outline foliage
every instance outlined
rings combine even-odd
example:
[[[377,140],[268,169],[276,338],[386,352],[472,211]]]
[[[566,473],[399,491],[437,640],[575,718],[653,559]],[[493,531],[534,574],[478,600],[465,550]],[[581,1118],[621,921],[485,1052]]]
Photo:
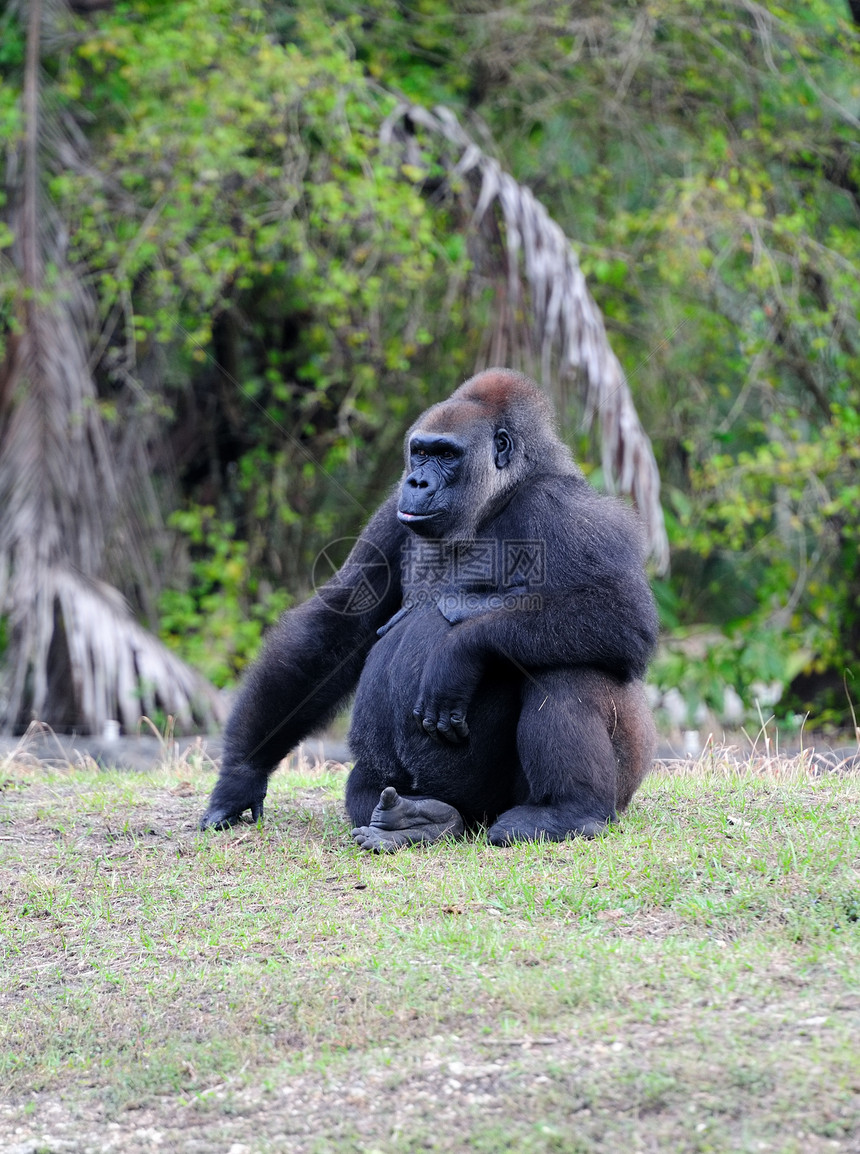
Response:
[[[860,650],[860,581],[857,574],[860,551],[860,411],[834,402],[830,424],[824,425],[812,440],[797,411],[774,415],[759,446],[736,456],[718,455],[695,470],[694,481],[703,501],[688,543],[703,554],[719,549],[739,556],[735,576],[738,582],[755,584],[758,604],[755,612],[732,624],[735,634],[760,638],[761,658],[755,675],[790,683],[803,667],[816,674],[833,673],[815,704],[817,714],[839,718],[857,698],[859,687],[850,671]],[[787,699],[788,707],[810,710],[813,702],[801,696]]]
[[[683,644],[656,670],[662,686],[699,684],[702,699],[716,703],[728,682],[748,696],[755,681],[790,682],[798,671],[860,674],[860,639],[856,628],[860,579],[854,548],[860,520],[852,436],[860,398],[860,164],[856,141],[860,118],[860,39],[844,5],[823,0],[796,10],[776,5],[663,1],[642,6],[522,2],[501,8],[426,3],[421,18],[389,16],[383,49],[366,30],[358,52],[403,72],[407,60],[418,61],[414,94],[428,100],[462,97],[485,122],[513,172],[533,185],[564,228],[583,242],[582,264],[625,368],[661,465],[670,514],[687,508],[674,522],[674,576],[663,592],[666,625],[682,632],[707,622],[725,634],[703,657],[686,661]],[[456,55],[443,50],[453,35],[463,47]],[[787,695],[781,709],[791,711],[804,702]],[[720,597],[708,593],[719,572]]]
[[[860,37],[842,0],[817,0],[797,8],[739,0],[652,0],[647,4],[515,0],[505,5],[424,0],[410,7],[328,0],[313,5],[127,0],[71,25],[44,61],[56,107],[82,127],[89,152],[81,162],[52,168],[52,202],[68,223],[74,257],[97,295],[100,324],[94,350],[102,412],[141,430],[162,511],[183,510],[173,527],[191,549],[165,547],[157,524],[151,527],[166,633],[221,681],[236,672],[253,648],[260,624],[247,609],[255,588],[305,592],[311,559],[326,539],[352,532],[397,474],[401,431],[414,413],[449,389],[488,350],[503,269],[488,267],[464,240],[468,221],[436,172],[397,165],[379,146],[379,129],[396,99],[452,107],[474,140],[536,195],[580,249],[580,261],[657,453],[673,553],[673,576],[657,586],[669,642],[655,672],[661,689],[679,686],[718,713],[727,684],[739,690],[751,715],[761,683],[787,689],[779,710],[848,718],[845,690],[860,676],[860,597],[857,426],[860,409]],[[0,141],[6,149],[21,130],[17,88],[23,40],[13,12],[0,39]],[[203,620],[214,597],[237,644],[206,651]],[[560,412],[562,427],[587,463],[595,448],[573,406]],[[12,328],[2,254],[11,239],[0,225],[0,319]]]
[[[249,547],[247,542],[235,539],[235,525],[217,522],[213,508],[196,506],[186,511],[176,511],[169,522],[188,544],[190,574],[182,589],[166,588],[159,599],[159,615],[162,634],[170,647],[180,651],[219,688],[230,684],[258,649],[264,626],[273,623],[289,604],[289,594],[267,587],[251,569],[248,561]]]
[[[209,525],[196,549],[211,549],[210,567],[240,559],[245,573],[302,588],[321,540],[339,534],[345,491],[380,487],[356,453],[367,444],[387,463],[410,413],[425,403],[425,384],[408,373],[415,354],[432,340],[423,314],[466,258],[462,246],[446,243],[415,183],[400,178],[378,147],[378,123],[393,102],[368,83],[339,32],[307,13],[297,16],[295,43],[279,43],[271,34],[258,5],[130,3],[105,16],[83,36],[61,73],[58,90],[71,109],[94,109],[88,130],[92,163],[56,174],[50,191],[70,227],[74,259],[87,270],[99,300],[102,387],[106,402],[132,420],[150,420],[150,468],[175,475],[191,504],[187,515]],[[164,628],[173,645],[221,681],[240,667],[260,631],[253,622],[225,640],[242,615],[229,590],[219,590],[233,608],[212,631],[222,656],[205,655],[201,628],[189,627],[215,594],[200,557],[186,572],[192,585],[163,593]],[[217,522],[239,526],[244,545],[217,535]],[[354,522],[366,516],[363,500],[350,497]],[[173,429],[166,441],[156,435],[166,416]],[[183,574],[173,571],[167,581],[181,586]],[[137,380],[152,381],[143,400]]]
[[[201,4],[134,3],[85,39],[64,79],[65,94],[89,107],[125,108],[123,122],[107,115],[92,134],[99,142],[98,170],[84,180],[68,177],[54,190],[74,220],[75,248],[98,282],[103,313],[108,314],[146,277],[145,309],[128,317],[136,341],[175,339],[176,325],[198,360],[211,337],[212,319],[239,295],[266,279],[310,313],[323,312],[337,340],[357,346],[371,340],[370,324],[382,305],[404,311],[432,263],[432,236],[424,203],[409,184],[395,183],[375,144],[376,109],[371,95],[336,34],[314,25],[312,54],[271,41],[254,6],[237,7],[222,0]],[[310,348],[321,361],[333,333],[312,325]],[[407,352],[395,342],[384,354],[394,363]],[[324,378],[315,382],[322,392],[334,382]]]

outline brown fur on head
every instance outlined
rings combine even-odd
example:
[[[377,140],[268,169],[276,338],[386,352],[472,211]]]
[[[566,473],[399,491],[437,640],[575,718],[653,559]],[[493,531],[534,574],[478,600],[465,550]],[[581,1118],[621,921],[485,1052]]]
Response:
[[[452,394],[451,400],[461,399],[473,402],[497,414],[506,412],[524,404],[540,411],[541,415],[548,424],[552,425],[551,407],[545,394],[535,382],[523,374],[506,368],[490,368],[468,379]]]

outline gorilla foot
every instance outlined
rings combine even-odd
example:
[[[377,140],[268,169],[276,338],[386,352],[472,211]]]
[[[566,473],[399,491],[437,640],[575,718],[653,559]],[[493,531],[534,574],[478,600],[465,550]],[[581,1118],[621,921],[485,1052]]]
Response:
[[[512,808],[501,815],[488,831],[488,839],[494,846],[504,846],[523,841],[561,841],[575,837],[591,838],[605,831],[615,816],[614,812],[588,814],[573,806],[567,807],[535,806],[523,805]]]
[[[354,828],[351,835],[360,847],[370,852],[394,852],[405,845],[435,842],[446,836],[459,837],[464,831],[464,822],[458,811],[448,804],[432,798],[402,798],[393,787],[387,787],[381,794],[380,801],[372,813],[369,825]]]

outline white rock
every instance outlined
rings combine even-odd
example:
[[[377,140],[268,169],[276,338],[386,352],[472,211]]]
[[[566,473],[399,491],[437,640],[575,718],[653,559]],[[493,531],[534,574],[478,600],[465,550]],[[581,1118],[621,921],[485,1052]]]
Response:
[[[723,722],[728,725],[738,725],[744,720],[746,709],[743,700],[732,685],[727,685],[724,690],[723,698],[722,717]]]

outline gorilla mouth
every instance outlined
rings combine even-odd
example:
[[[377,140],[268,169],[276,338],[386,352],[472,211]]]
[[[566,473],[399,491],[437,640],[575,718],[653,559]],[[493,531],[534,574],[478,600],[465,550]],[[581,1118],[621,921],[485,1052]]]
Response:
[[[400,521],[405,524],[414,524],[433,520],[438,515],[434,513],[422,514],[412,513],[398,510],[397,516]]]

